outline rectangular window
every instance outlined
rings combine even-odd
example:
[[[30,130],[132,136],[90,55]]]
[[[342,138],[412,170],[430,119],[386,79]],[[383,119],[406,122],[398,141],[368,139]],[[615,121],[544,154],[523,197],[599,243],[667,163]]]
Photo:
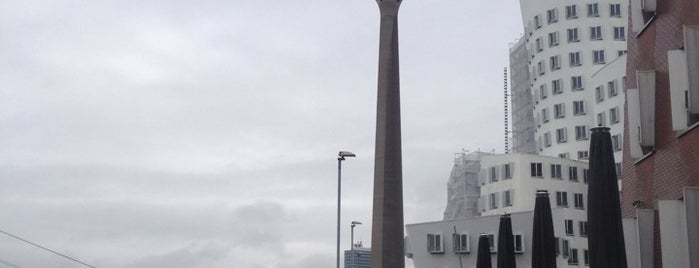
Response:
[[[620,41],[624,41],[626,40],[625,29],[624,27],[614,27],[614,40]]]
[[[568,158],[568,153],[562,153],[558,154],[558,157],[564,159],[568,159],[569,157]]]
[[[545,123],[549,121],[548,108],[543,108],[541,112],[542,123],[543,122]]]
[[[578,29],[576,28],[570,28],[572,29],[567,29],[567,39],[569,43],[578,42],[579,42]]]
[[[583,194],[576,193],[575,195],[574,193],[574,202],[575,208],[580,209],[584,209],[584,205]]]
[[[564,221],[565,225],[565,234],[568,236],[574,236],[573,221],[574,220],[566,220]]]
[[[524,253],[525,249],[524,248],[524,236],[521,234],[514,234],[514,252],[517,253]]]
[[[570,167],[569,168],[569,180],[572,181],[577,182],[578,180],[578,171],[577,167],[572,166]]]
[[[534,18],[534,24],[536,29],[542,28],[541,27],[541,21],[539,15],[536,15]]]
[[[578,263],[578,250],[576,249],[571,249],[570,252],[570,256],[568,260],[568,264],[571,265],[577,265]]]
[[[615,108],[611,108],[609,112],[610,120],[610,124],[613,125],[617,123],[619,123],[619,108],[617,107],[613,107]]]
[[[551,175],[552,179],[562,179],[561,165],[559,164],[551,164]],[[566,206],[567,204],[567,199],[566,201]]]
[[[562,81],[561,79],[557,79],[552,81],[552,90],[554,95],[562,93],[563,89],[562,85]]]
[[[597,114],[597,125],[601,126],[605,126],[606,124],[606,118],[605,113],[604,111]]]
[[[573,101],[574,109],[574,115],[583,115],[586,113],[585,110],[585,104],[583,100],[579,100],[581,101]]]
[[[589,266],[590,263],[589,258],[589,251],[586,249],[584,249],[583,252],[584,264],[585,266]]]
[[[539,52],[543,51],[543,40],[542,42],[541,38],[537,38],[535,41],[536,48],[537,52]]]
[[[608,97],[610,98],[617,95],[618,93],[617,82],[618,81],[614,80],[607,83],[608,93]]]
[[[598,5],[597,3],[587,4],[588,10],[588,17],[598,17],[599,15],[598,9]]]
[[[454,249],[455,253],[469,253],[470,251],[470,243],[468,234],[454,234],[453,238],[454,244]]]
[[[540,61],[539,61],[537,65],[538,71],[538,73],[540,76],[545,74],[545,62],[546,61],[542,60]]]
[[[576,140],[584,140],[588,139],[588,133],[587,128],[585,125],[575,126],[576,130]]]
[[[557,143],[563,143],[567,142],[567,133],[566,128],[561,128],[556,130],[556,135]]]
[[[560,55],[557,55],[550,57],[550,65],[551,71],[557,70],[561,68],[560,63]]]
[[[504,164],[503,167],[503,178],[506,179],[511,179],[512,177],[512,165],[514,164]]]
[[[565,107],[563,103],[558,104],[554,105],[554,114],[555,118],[564,118],[565,116]]]
[[[579,161],[580,160],[585,160],[589,159],[589,151],[583,150],[585,151],[578,151],[577,153]]]
[[[620,4],[610,4],[610,17],[621,17],[621,8]]]
[[[580,66],[581,64],[580,52],[579,51],[577,52],[573,52],[569,53],[569,60],[570,66]]]
[[[621,138],[619,134],[615,135],[612,135],[612,146],[614,150],[615,151],[619,151],[622,149],[621,146]]]
[[[534,177],[543,177],[542,167],[542,163],[531,163],[531,176]]]
[[[571,84],[572,90],[576,91],[578,90],[582,90],[584,89],[583,85],[582,76],[575,76],[571,77]]]
[[[601,26],[592,26],[594,27],[590,27],[590,40],[602,40],[602,30]]]
[[[627,50],[618,50],[617,56],[621,56],[627,53]]]
[[[585,221],[581,221],[579,222],[580,236],[585,237],[588,235],[587,226],[587,222]]]
[[[615,167],[617,178],[622,178],[622,164],[620,163],[615,163]]]
[[[604,100],[604,91],[603,86],[599,86],[595,88],[595,98],[597,103],[598,103]]]
[[[547,92],[548,92],[545,84],[541,84],[539,88],[541,99],[543,99],[547,98]]]
[[[512,200],[512,190],[509,190],[504,192],[503,191],[504,197],[503,199],[504,207],[509,207],[513,205]]]
[[[443,253],[442,235],[440,234],[427,234],[427,251],[432,254]]]
[[[548,34],[549,46],[549,47],[553,47],[558,45],[559,43],[558,36],[558,32],[552,32]]]
[[[489,174],[490,176],[490,183],[498,181],[497,167],[491,167],[490,170]]]
[[[556,198],[557,206],[562,206],[566,207],[568,206],[567,197],[567,192],[556,192]]]
[[[554,23],[558,21],[558,17],[557,10],[556,8],[552,8],[554,9],[547,10],[547,23],[549,24]]]
[[[495,194],[496,193],[491,193],[490,196],[490,209],[496,209],[498,208],[497,197]]]
[[[593,63],[596,64],[604,64],[605,62],[605,55],[604,50],[593,50]]]
[[[577,18],[577,10],[576,5],[568,5],[570,6],[566,6],[566,19],[573,19]]]
[[[561,239],[561,249],[562,255],[565,259],[566,258],[568,257],[570,252],[569,245],[569,241],[564,239]]]
[[[588,183],[589,179],[589,169],[585,168],[583,170],[583,181],[586,185]]]
[[[555,237],[555,247],[554,245],[555,250],[555,254],[556,256],[560,255],[561,239],[559,237]]]
[[[487,234],[489,241],[490,248],[490,252],[493,253],[497,252],[496,242],[495,235],[495,234],[490,233],[488,234]]]
[[[545,134],[544,132],[544,146],[546,147],[550,147],[551,145],[551,136],[550,132],[546,132]]]

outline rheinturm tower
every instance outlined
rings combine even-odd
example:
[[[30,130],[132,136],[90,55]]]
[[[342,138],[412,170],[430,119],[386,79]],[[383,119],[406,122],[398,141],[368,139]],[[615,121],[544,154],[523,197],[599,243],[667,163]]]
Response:
[[[402,179],[401,119],[400,113],[399,59],[398,46],[398,29],[397,14],[402,0],[376,0],[380,10],[380,22],[377,115],[375,154],[374,187],[372,229],[372,268],[404,268],[404,243]]]

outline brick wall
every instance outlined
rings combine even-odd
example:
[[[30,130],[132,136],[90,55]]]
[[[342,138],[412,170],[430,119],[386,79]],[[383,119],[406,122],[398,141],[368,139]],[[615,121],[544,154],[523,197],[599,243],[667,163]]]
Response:
[[[658,200],[682,198],[682,188],[689,186],[699,186],[699,126],[678,137],[678,132],[672,131],[667,51],[681,48],[683,44],[682,25],[699,25],[699,0],[658,0],[658,13],[652,22],[639,34],[631,31],[631,27],[628,27],[627,88],[637,88],[635,70],[656,70],[655,152],[643,160],[630,159],[627,115],[625,116],[622,205],[622,213],[625,218],[634,217],[635,213],[632,203],[637,200],[642,202],[641,208],[655,208],[655,246],[654,267],[662,267],[657,212]]]

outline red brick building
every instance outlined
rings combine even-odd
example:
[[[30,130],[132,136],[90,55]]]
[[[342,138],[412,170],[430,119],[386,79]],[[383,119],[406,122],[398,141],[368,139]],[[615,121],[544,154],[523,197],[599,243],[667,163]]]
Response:
[[[699,267],[697,248],[699,239],[696,226],[697,211],[694,205],[685,205],[687,187],[699,187],[699,0],[631,0],[628,33],[628,51],[625,89],[627,93],[623,154],[622,211],[624,218],[638,217],[638,209],[644,209],[652,215],[646,230],[653,230],[652,241],[646,250],[640,249],[640,257],[652,250],[652,258],[644,257],[647,262],[643,267],[669,267],[671,261],[663,248],[671,235],[663,231],[669,220],[662,217],[670,215],[661,210],[676,201],[686,212],[686,218],[688,245],[686,267]],[[670,204],[661,201],[670,200]],[[644,230],[641,225],[637,230]],[[643,234],[639,231],[641,239]]]

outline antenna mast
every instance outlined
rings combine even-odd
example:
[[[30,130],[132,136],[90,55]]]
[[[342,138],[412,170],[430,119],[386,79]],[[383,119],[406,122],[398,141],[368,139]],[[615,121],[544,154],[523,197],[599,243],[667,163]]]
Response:
[[[507,67],[505,67],[504,70],[504,74],[503,78],[504,84],[504,120],[505,148],[505,152],[506,154],[510,152],[509,141],[509,107],[509,103],[508,101],[509,97],[508,90],[508,76]]]

